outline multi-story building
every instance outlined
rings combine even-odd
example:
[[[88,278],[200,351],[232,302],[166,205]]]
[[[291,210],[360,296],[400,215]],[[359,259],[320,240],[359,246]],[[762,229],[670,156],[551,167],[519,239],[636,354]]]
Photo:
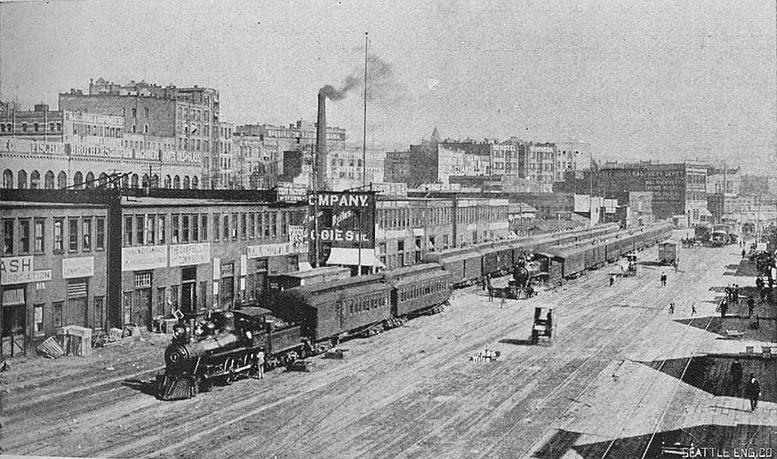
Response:
[[[219,176],[219,158],[217,145],[219,141],[219,93],[216,89],[195,87],[190,88],[164,87],[143,82],[131,82],[127,85],[119,85],[100,79],[90,82],[88,94],[76,89],[59,95],[59,109],[118,116],[124,118],[122,134],[138,134],[152,138],[173,139],[174,151],[188,158],[198,158],[201,171],[197,175],[201,177],[202,188],[217,187]]]
[[[239,188],[243,188],[243,177],[239,176],[242,167],[237,164],[235,156],[233,153],[233,134],[234,126],[228,123],[220,122],[218,128],[218,138],[217,151],[219,158],[219,167],[220,173],[219,188],[232,189]]]
[[[286,152],[302,152],[306,156],[305,161],[309,162],[316,142],[316,124],[300,120],[287,126],[279,126],[267,124],[249,124],[236,126],[234,133],[236,148],[243,148],[247,150],[241,157],[251,161],[251,166],[240,164],[235,168],[254,174],[253,183],[275,186],[279,176],[284,173],[284,158]],[[346,134],[346,129],[327,126],[327,143],[329,151],[345,150]]]
[[[365,152],[362,148],[354,147],[346,147],[337,151],[329,148],[325,174],[328,189],[337,191],[366,186],[373,182],[379,183],[384,181],[383,166],[385,154],[377,150],[369,149]]]
[[[635,163],[607,163],[594,170],[567,172],[565,182],[556,184],[554,191],[572,193],[589,193],[610,198],[626,192],[652,192],[652,209],[654,218],[660,220],[672,218],[681,219],[680,224],[693,225],[710,220],[711,214],[707,209],[706,182],[707,166],[701,162],[688,161],[680,163],[663,164],[648,161]]]
[[[384,168],[384,180],[388,182],[399,183],[407,183],[410,177],[410,150],[406,151],[394,151],[385,153]]]
[[[541,184],[541,188],[543,192],[553,192],[553,182],[555,181],[556,145],[552,143],[538,143],[528,142],[520,145],[518,151],[518,176],[535,181]]]
[[[276,201],[265,195],[226,195],[233,192],[184,192],[152,191],[150,196],[128,192],[134,199],[120,199],[119,190],[78,194],[54,192],[46,194],[54,202],[36,202],[43,192],[15,191],[4,194],[0,205],[3,252],[0,288],[3,301],[0,319],[3,356],[15,355],[53,335],[59,326],[76,325],[105,330],[133,323],[150,327],[156,316],[170,317],[173,311],[191,312],[211,308],[231,309],[234,305],[257,299],[269,286],[270,276],[298,270],[308,259],[308,246],[302,242],[306,204]]]
[[[556,143],[555,174],[554,182],[563,182],[565,179],[565,171],[577,171],[590,168],[590,156],[591,152],[589,143],[578,141],[570,141],[566,142]]]
[[[388,270],[421,263],[427,253],[507,238],[508,232],[509,205],[507,199],[497,198],[460,198],[456,197],[422,198],[380,197],[377,202],[376,229],[376,247],[378,259]]]

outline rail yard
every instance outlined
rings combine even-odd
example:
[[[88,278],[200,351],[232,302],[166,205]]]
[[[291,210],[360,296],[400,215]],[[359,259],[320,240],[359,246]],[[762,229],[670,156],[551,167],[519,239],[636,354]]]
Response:
[[[717,307],[727,285],[754,286],[755,278],[740,259],[738,246],[684,248],[678,269],[657,266],[658,248],[653,246],[638,253],[636,276],[616,276],[612,286],[607,280],[622,271],[615,262],[529,299],[491,299],[478,285],[456,290],[444,312],[411,320],[402,326],[366,339],[353,339],[339,344],[344,359],[310,358],[307,373],[274,369],[262,379],[243,379],[189,399],[166,402],[155,398],[154,378],[162,369],[169,336],[148,334],[141,340],[98,350],[90,358],[13,361],[11,370],[2,374],[2,449],[5,454],[95,457],[541,457],[625,458],[688,455],[691,444],[704,457],[773,457],[777,436],[777,358],[764,358],[764,347],[777,346],[774,303],[758,302],[759,329],[748,328],[746,302],[730,307],[728,316],[721,319]],[[746,374],[757,374],[763,393],[759,406],[752,412],[747,398],[730,384],[729,367],[738,356]],[[529,339],[536,307],[554,308],[554,338],[531,345]],[[659,279],[663,272],[669,277],[664,288]]]

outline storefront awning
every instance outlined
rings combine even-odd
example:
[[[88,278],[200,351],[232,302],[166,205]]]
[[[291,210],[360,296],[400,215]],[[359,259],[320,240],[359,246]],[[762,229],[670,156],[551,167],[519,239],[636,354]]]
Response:
[[[309,262],[299,262],[298,265],[298,270],[302,272],[303,271],[309,271],[313,269]]]
[[[350,265],[355,266],[360,264],[362,266],[369,266],[379,268],[385,268],[385,266],[376,258],[374,249],[342,248],[333,247],[326,263],[328,265]]]
[[[16,288],[4,288],[2,294],[2,302],[3,306],[25,305],[25,287],[18,287]]]

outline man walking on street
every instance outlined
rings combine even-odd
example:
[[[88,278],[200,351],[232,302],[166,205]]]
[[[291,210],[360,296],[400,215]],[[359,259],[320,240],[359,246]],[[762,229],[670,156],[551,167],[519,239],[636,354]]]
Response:
[[[610,287],[612,287],[614,283],[615,280],[614,275],[611,274],[609,278],[609,283]]]
[[[695,303],[696,302],[692,303],[692,307],[691,316],[695,315],[697,311],[696,312]]]
[[[720,308],[721,318],[725,318],[727,312],[728,304],[727,299],[724,298],[721,303],[720,306]]]
[[[750,378],[747,389],[747,394],[750,401],[751,411],[754,411],[757,406],[761,393],[760,384],[752,372]]]
[[[673,315],[675,307],[675,306],[674,302],[670,302],[669,305],[669,314],[672,315]]]
[[[666,286],[667,278],[667,277],[665,273],[666,272],[662,272],[660,279],[662,288],[663,287]]]

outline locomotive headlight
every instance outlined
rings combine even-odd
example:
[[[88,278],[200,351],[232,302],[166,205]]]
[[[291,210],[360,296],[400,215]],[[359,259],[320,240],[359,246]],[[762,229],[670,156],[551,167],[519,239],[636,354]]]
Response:
[[[251,340],[253,335],[252,336],[252,332],[250,330],[245,332],[245,335],[248,340]]]

